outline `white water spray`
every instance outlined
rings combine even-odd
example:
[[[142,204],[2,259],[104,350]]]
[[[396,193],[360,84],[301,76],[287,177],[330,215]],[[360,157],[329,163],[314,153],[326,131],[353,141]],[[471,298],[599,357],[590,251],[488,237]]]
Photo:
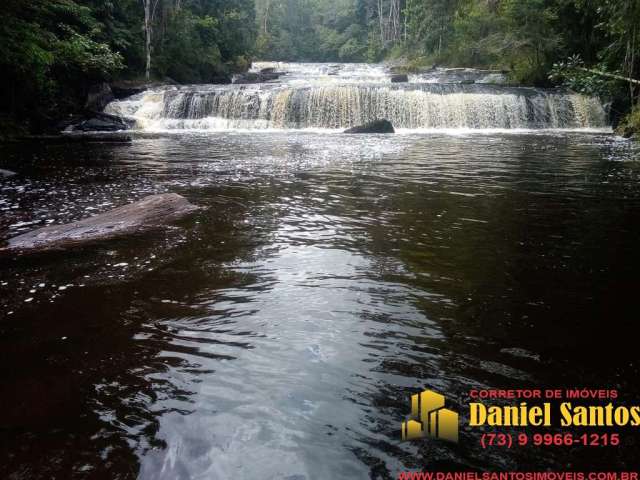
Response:
[[[464,83],[433,83],[431,78],[420,82],[397,84],[380,81],[385,74],[383,67],[359,64],[347,68],[332,64],[286,64],[275,67],[290,70],[278,83],[250,85],[199,85],[150,91],[127,100],[114,102],[107,107],[107,112],[134,118],[141,129],[154,130],[195,129],[302,129],[307,128],[342,129],[382,118],[389,119],[397,129],[560,129],[601,128],[606,126],[606,114],[599,99],[565,91]]]

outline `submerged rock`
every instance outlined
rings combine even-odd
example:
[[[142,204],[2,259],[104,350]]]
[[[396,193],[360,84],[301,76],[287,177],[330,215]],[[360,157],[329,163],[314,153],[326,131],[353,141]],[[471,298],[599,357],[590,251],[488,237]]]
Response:
[[[395,133],[394,127],[388,120],[384,119],[378,119],[371,122],[358,126],[347,129],[343,132],[346,133],[356,134],[363,133]]]
[[[124,235],[136,233],[164,225],[180,218],[198,209],[185,198],[175,193],[148,196],[141,200],[80,221],[62,225],[55,225],[42,228],[16,236],[8,240],[8,244],[0,250],[41,250],[62,249],[88,243],[93,241],[110,239]]]
[[[16,175],[16,172],[10,171],[11,170],[0,169],[0,178],[6,178],[11,177]]]

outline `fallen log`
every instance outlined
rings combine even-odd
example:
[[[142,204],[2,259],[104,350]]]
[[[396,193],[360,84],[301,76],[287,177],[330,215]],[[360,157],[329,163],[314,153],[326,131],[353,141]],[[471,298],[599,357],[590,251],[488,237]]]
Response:
[[[625,77],[621,75],[614,74],[584,67],[576,66],[575,69],[588,73],[591,73],[600,76],[604,77],[618,80],[638,85],[640,85],[640,80],[634,79],[629,77]]]
[[[99,240],[105,240],[129,234],[136,233],[164,225],[180,218],[194,211],[199,208],[180,195],[173,193],[148,196],[136,202],[73,223],[49,226],[19,235],[8,240],[6,246],[0,250],[40,250],[62,249]]]

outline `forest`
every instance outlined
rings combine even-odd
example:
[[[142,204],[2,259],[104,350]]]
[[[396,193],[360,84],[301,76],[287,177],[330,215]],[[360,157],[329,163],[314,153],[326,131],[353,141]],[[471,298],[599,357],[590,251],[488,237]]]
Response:
[[[509,475],[508,480],[640,480],[627,473],[640,471],[640,428],[590,426],[576,420],[581,408],[610,410],[624,418],[630,405],[640,405],[636,338],[640,223],[640,0],[0,0],[0,460],[0,480],[264,480],[385,480],[453,475]],[[520,399],[500,392],[551,393],[549,427],[494,425],[471,418],[475,395],[496,413],[523,409]],[[504,439],[523,448],[498,448]],[[579,405],[564,416],[563,404]]]
[[[435,66],[495,68],[507,71],[513,83],[540,86],[562,85],[580,92],[601,96],[612,104],[613,121],[617,122],[621,113],[631,111],[638,101],[639,84],[621,79],[637,79],[640,68],[640,0],[300,0],[256,0],[256,13],[258,29],[255,54],[261,58],[268,57],[279,60],[362,62],[394,60],[409,72]],[[628,121],[640,122],[638,114]]]
[[[613,105],[613,113],[631,112],[638,101],[638,83],[628,80],[637,78],[640,67],[640,0],[106,0],[6,0],[4,7],[4,21],[0,27],[0,59],[3,71],[0,111],[3,125],[18,121],[37,129],[66,113],[78,109],[92,84],[120,79],[185,83],[225,83],[232,73],[246,71],[253,59],[322,62],[376,62],[392,60],[407,71],[437,66],[459,66],[504,69],[514,83],[541,86],[563,85],[584,93],[600,95]]]

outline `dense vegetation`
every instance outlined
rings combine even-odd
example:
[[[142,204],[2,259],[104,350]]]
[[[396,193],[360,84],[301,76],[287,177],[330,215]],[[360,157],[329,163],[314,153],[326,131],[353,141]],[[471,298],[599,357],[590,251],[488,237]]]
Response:
[[[404,58],[406,68],[410,70],[433,65],[484,67],[508,70],[514,82],[546,86],[561,83],[580,91],[600,95],[614,101],[614,108],[628,110],[638,99],[638,85],[601,75],[593,71],[637,78],[640,73],[640,0],[308,0],[255,0],[258,30],[257,55],[275,60],[340,61],[379,61],[392,58]]]
[[[548,73],[554,62],[578,54],[585,62],[633,76],[640,64],[640,36],[636,33],[640,20],[640,2],[636,0],[329,0],[256,0],[258,32],[257,55],[279,60],[338,61],[374,62],[392,57],[407,56],[417,65],[435,64],[501,68],[513,72],[515,80],[536,83],[548,83]]]
[[[0,28],[0,66],[3,71],[0,94],[0,113],[4,119],[28,121],[36,129],[81,106],[91,85],[112,79],[172,79],[178,82],[208,82],[224,80],[231,73],[247,69],[252,58],[297,61],[376,61],[396,59],[409,71],[434,65],[487,67],[508,70],[514,82],[540,85],[563,84],[578,90],[612,99],[616,109],[629,111],[638,101],[639,85],[612,77],[640,77],[640,0],[5,0]]]
[[[37,130],[81,106],[91,85],[116,78],[134,79],[148,76],[160,79],[169,77],[179,82],[206,82],[248,66],[250,52],[254,44],[255,21],[253,0],[3,0],[3,21],[0,25],[0,67],[2,71],[0,94],[0,112],[4,116],[3,123],[28,122],[33,130]],[[147,72],[147,52],[151,61]]]

